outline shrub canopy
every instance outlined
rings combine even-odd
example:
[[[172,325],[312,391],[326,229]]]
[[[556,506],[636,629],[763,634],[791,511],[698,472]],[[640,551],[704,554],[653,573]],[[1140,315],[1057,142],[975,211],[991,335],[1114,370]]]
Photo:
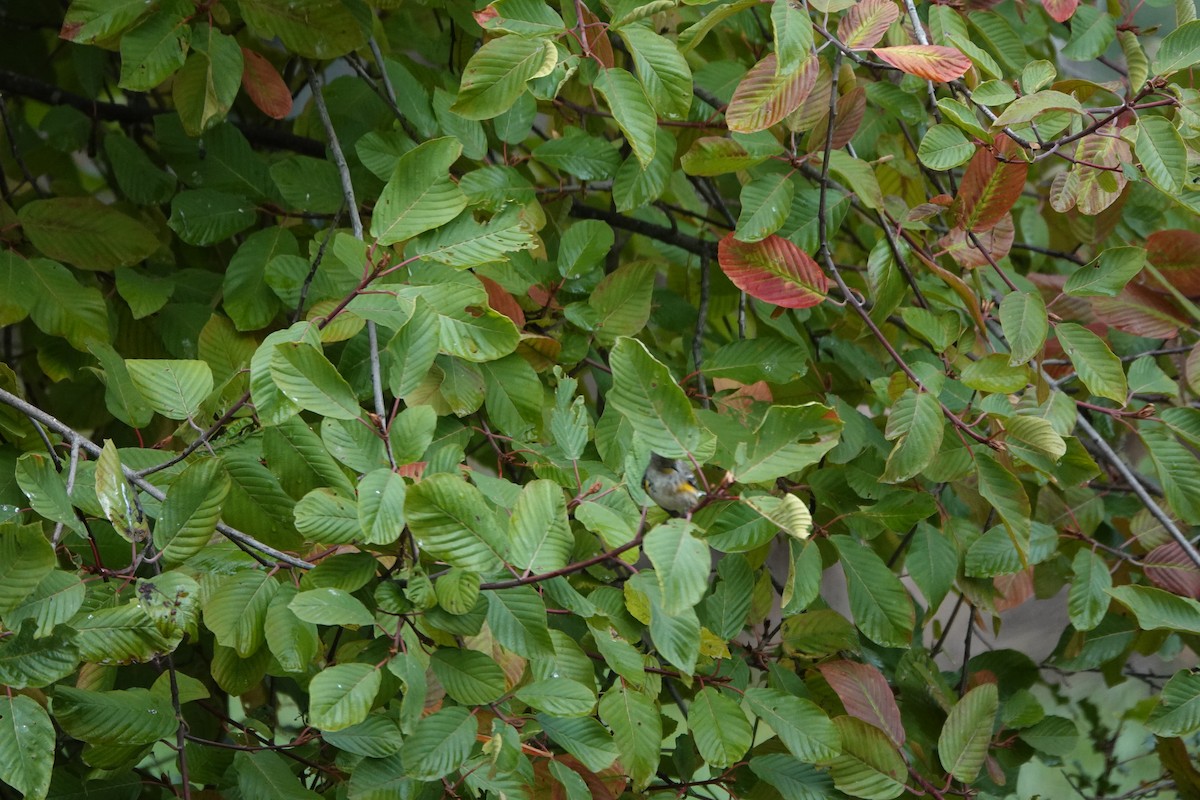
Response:
[[[68,5],[0,1],[0,347],[0,781],[22,796],[315,798],[765,798],[1030,797],[1059,781],[1085,797],[1199,796],[1200,777],[1187,754],[1200,728],[1200,675],[1130,666],[1138,653],[1187,664],[1200,632],[1200,556],[1190,538],[1200,519],[1199,195],[1193,177],[1200,138],[1200,25],[1193,0],[1160,3],[675,0],[74,0]],[[1050,657],[983,648],[976,635],[1031,598],[1065,597],[1066,626],[1044,623]],[[671,517],[647,501],[641,478],[653,452],[694,469],[708,496],[690,517]],[[819,592],[824,571],[844,574],[849,610],[832,609]],[[1096,696],[1072,701],[1064,689],[1084,672]],[[961,656],[942,653],[947,636],[967,644]],[[1135,688],[1116,704],[1103,685]]]

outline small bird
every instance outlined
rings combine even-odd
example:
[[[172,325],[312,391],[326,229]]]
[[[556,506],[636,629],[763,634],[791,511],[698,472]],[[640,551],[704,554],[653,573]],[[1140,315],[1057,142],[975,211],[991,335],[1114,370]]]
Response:
[[[665,510],[677,514],[687,514],[698,505],[705,493],[695,487],[695,475],[684,460],[671,459],[652,453],[649,465],[643,477],[643,488],[652,500]]]

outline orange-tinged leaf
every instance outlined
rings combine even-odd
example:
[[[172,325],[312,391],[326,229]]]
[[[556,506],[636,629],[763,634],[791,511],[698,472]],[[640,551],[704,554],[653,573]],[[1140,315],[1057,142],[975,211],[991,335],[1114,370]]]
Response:
[[[584,30],[584,37],[589,51],[603,67],[612,69],[615,65],[613,49],[607,31],[607,25],[601,22],[597,16],[583,3],[577,3],[576,8],[580,13],[581,20]]]
[[[1075,12],[1079,4],[1079,0],[1043,0],[1043,5],[1049,16],[1057,22],[1062,23],[1071,18]]]
[[[866,108],[866,92],[861,86],[857,86],[838,98],[831,149],[836,151],[848,144],[857,132],[862,122]],[[811,146],[824,147],[829,117],[827,113],[812,130],[809,141],[816,144]],[[828,105],[828,96],[825,103]]]
[[[790,308],[804,308],[817,305],[827,297],[828,278],[814,260],[790,241],[775,235],[754,243],[738,242],[730,232],[719,242],[718,261],[723,271],[736,286],[755,298],[778,306]]]
[[[987,148],[980,147],[969,163],[963,177],[956,201],[957,215],[960,227],[977,233],[988,230],[999,222],[1013,207],[1025,186],[1028,164],[1018,160],[1000,161]],[[1007,157],[1015,155],[1016,147],[1007,137],[999,139],[1001,155]]]
[[[284,119],[292,111],[292,96],[286,84],[271,62],[259,53],[242,47],[243,65],[242,86],[254,104],[265,114],[274,119]]]
[[[963,76],[972,66],[971,60],[957,48],[937,45],[904,45],[891,47],[874,48],[872,52],[885,62],[906,73],[932,81],[947,82]]]
[[[902,746],[905,740],[905,733],[895,696],[884,675],[874,666],[843,660],[823,664],[818,667],[824,677],[842,702],[848,714],[864,721],[883,731],[898,746]]]
[[[493,279],[477,274],[477,279],[482,283],[487,292],[489,306],[494,310],[510,318],[519,329],[524,327],[526,320],[523,310],[512,295]]]
[[[989,265],[988,256],[995,262],[1007,255],[1015,239],[1015,228],[1011,214],[1005,214],[997,224],[988,230],[975,234],[979,247],[971,238],[963,228],[956,228],[941,239],[938,244],[963,268],[979,268]]]
[[[1172,541],[1157,547],[1146,556],[1144,563],[1146,577],[1157,586],[1178,595],[1200,600],[1200,571],[1178,544]]]
[[[819,70],[819,59],[815,56],[811,56],[792,72],[781,76],[776,76],[776,56],[772,53],[761,60],[747,73],[739,84],[726,110],[726,121],[731,131],[748,133],[766,129],[778,123],[798,108],[812,90]]]
[[[1200,296],[1200,233],[1184,230],[1173,230],[1154,232],[1147,240],[1146,245],[1148,261],[1161,272],[1164,278],[1184,295],[1191,297]],[[1160,289],[1157,282],[1150,287]]]
[[[849,48],[863,48],[872,47],[882,39],[887,30],[900,16],[899,10],[893,0],[863,0],[848,10],[839,22],[837,31],[839,39]]]

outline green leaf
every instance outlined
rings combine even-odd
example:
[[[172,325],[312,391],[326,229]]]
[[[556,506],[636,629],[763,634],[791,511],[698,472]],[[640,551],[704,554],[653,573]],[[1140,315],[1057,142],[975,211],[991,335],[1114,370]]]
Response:
[[[483,705],[494,702],[504,695],[507,688],[505,673],[493,658],[479,651],[444,648],[436,651],[429,661],[435,675],[452,699],[465,705]]]
[[[575,542],[568,523],[566,503],[561,487],[549,480],[534,480],[524,486],[513,509],[509,525],[510,559],[513,566],[536,573],[549,572],[567,566]]]
[[[1183,190],[1188,174],[1187,149],[1175,125],[1164,117],[1146,116],[1138,119],[1135,152],[1152,183],[1168,195],[1177,195]]]
[[[267,645],[271,654],[285,671],[293,673],[303,672],[317,654],[320,642],[315,624],[300,619],[290,607],[290,603],[298,593],[294,586],[282,585],[270,602],[264,624],[264,632]]]
[[[268,41],[278,38],[288,50],[304,57],[324,61],[332,60],[366,45],[371,27],[354,6],[335,0],[307,0],[301,5],[285,0],[244,0],[238,5],[246,23],[257,36]]]
[[[380,545],[389,544],[399,538],[405,525],[404,508],[407,489],[403,479],[389,469],[378,469],[364,475],[358,486],[358,519],[364,543]]]
[[[1031,528],[1029,499],[1019,479],[1007,469],[990,453],[978,452],[975,459],[979,494],[995,508],[1019,551],[1026,554]]]
[[[142,542],[149,538],[149,526],[135,496],[135,491],[123,473],[121,461],[117,449],[111,440],[106,440],[96,465],[95,476],[95,488],[97,499],[106,517],[120,536],[130,542]]]
[[[64,629],[48,635],[38,635],[35,624],[25,623],[15,633],[0,640],[0,682],[11,689],[39,688],[51,685],[74,673],[79,667],[80,658],[77,650]],[[15,616],[10,620],[6,617],[7,625],[11,628],[17,625]]]
[[[1152,66],[1154,74],[1164,76],[1190,67],[1200,62],[1200,21],[1194,20],[1180,26],[1165,36],[1159,46]]]
[[[841,747],[838,731],[834,724],[820,707],[808,700],[793,696],[777,689],[763,688],[750,688],[745,691],[745,699],[751,711],[778,736],[780,740],[795,757],[807,763],[827,763],[837,755]]]
[[[622,685],[615,685],[600,698],[598,711],[600,718],[612,731],[624,770],[632,780],[635,792],[645,788],[654,776],[660,759],[662,732],[662,723],[656,703],[646,695]]]
[[[433,558],[482,575],[492,574],[503,568],[508,547],[503,527],[477,488],[454,475],[441,474],[429,476],[408,489],[405,504],[405,515],[412,533],[421,549]]]
[[[9,522],[0,524],[0,614],[8,621],[8,613],[20,606],[52,571],[56,563],[53,547],[40,530],[40,526],[23,526]]]
[[[177,629],[164,633],[156,621],[136,601],[114,608],[103,608],[92,611],[83,610],[68,622],[76,631],[75,644],[82,660],[94,663],[117,664],[148,661],[164,653],[171,652],[182,638],[184,631]]]
[[[1112,247],[1107,249],[1089,264],[1080,267],[1067,278],[1067,284],[1062,288],[1066,293],[1078,297],[1116,297],[1146,264],[1146,250],[1140,247]]]
[[[549,40],[524,38],[510,35],[492,39],[475,51],[463,71],[459,91],[452,110],[465,118],[479,120],[493,118],[510,108],[525,91],[527,80],[550,73],[557,60],[557,50]]]
[[[797,8],[790,2],[783,2],[776,4],[772,4],[771,15],[778,71],[782,74],[787,74],[795,70],[807,57],[813,45],[813,34],[811,22],[806,11]]]
[[[627,71],[620,69],[601,69],[595,80],[594,87],[603,96],[611,111],[614,118],[643,168],[647,168],[654,158],[656,145],[657,118],[642,85]]]
[[[91,197],[64,197],[31,201],[20,208],[18,215],[22,231],[41,254],[51,259],[64,261],[82,269],[104,271],[136,264],[157,251],[160,245],[153,233],[140,222]]]
[[[322,731],[322,739],[340,750],[374,759],[382,759],[393,755],[399,751],[402,745],[402,734],[395,720],[379,713],[372,713],[362,723],[337,731]],[[353,775],[358,775],[357,768]]]
[[[45,518],[61,524],[82,535],[86,532],[72,505],[72,499],[66,494],[65,481],[66,476],[58,471],[48,457],[38,453],[24,453],[17,461],[15,476],[17,484],[28,499],[33,510]],[[7,530],[16,530],[14,526]]]
[[[1059,341],[1076,370],[1078,376],[1091,393],[1115,401],[1119,406],[1126,403],[1127,382],[1121,362],[1100,337],[1078,324],[1065,322],[1057,324],[1055,331]]]
[[[179,723],[172,707],[170,698],[157,695],[145,689],[134,689],[102,692],[82,690],[66,686],[58,686],[55,691],[51,707],[55,719],[72,738],[94,744],[119,745],[145,745],[173,735]]]
[[[875,553],[847,536],[836,536],[830,538],[837,547],[848,584],[850,605],[857,627],[871,640],[885,647],[902,647],[909,644],[915,622],[915,614],[910,596],[898,578]]]
[[[203,23],[193,25],[192,52],[175,76],[172,86],[172,96],[182,126],[189,136],[196,137],[224,120],[238,92],[243,71],[243,55],[235,39]]]
[[[276,345],[270,357],[270,374],[275,384],[284,395],[302,408],[335,419],[355,420],[359,418],[361,410],[354,392],[346,381],[318,348],[303,342],[283,341]]]
[[[304,787],[299,778],[289,769],[287,760],[276,752],[265,750],[251,752],[241,751],[236,753],[230,769],[237,779],[237,787],[242,797],[269,797],[281,800],[318,800],[320,795]]]
[[[1014,365],[1026,363],[1041,351],[1049,328],[1045,303],[1038,292],[1010,292],[1002,300],[999,311],[1001,326],[1010,348],[1009,364]]]
[[[621,162],[620,154],[606,140],[586,135],[576,129],[568,129],[562,138],[545,141],[532,150],[534,159],[557,169],[562,170],[582,180],[601,180],[614,177]]]
[[[823,800],[831,795],[834,789],[832,780],[826,771],[804,763],[785,753],[769,753],[755,756],[749,762],[750,770],[759,778],[777,789],[784,800]]]
[[[995,683],[984,683],[970,690],[952,708],[939,736],[938,743],[939,758],[943,767],[955,778],[966,783],[972,782],[977,777],[986,757],[999,704],[998,689]]]
[[[1147,727],[1158,736],[1169,736],[1188,737],[1200,729],[1200,674],[1181,669],[1164,685],[1158,704],[1154,708],[1146,722]]]
[[[681,159],[681,166],[684,172],[689,175],[710,177],[751,168],[770,158],[771,152],[751,152],[746,149],[742,142],[720,137],[701,137],[695,141]]]
[[[1200,522],[1200,465],[1192,452],[1167,430],[1157,425],[1144,425],[1139,427],[1139,434],[1145,445],[1157,472],[1165,496],[1173,512],[1189,523],[1195,524]]]
[[[1047,716],[1036,724],[1019,732],[1020,738],[1035,749],[1052,756],[1061,757],[1069,756],[1075,749],[1080,738],[1077,726],[1072,720],[1059,716]]]
[[[279,586],[279,582],[266,572],[252,569],[239,571],[222,581],[204,605],[204,622],[219,643],[236,651],[240,657],[247,658],[254,654],[263,643],[263,625],[268,607]]]
[[[674,44],[668,39],[641,25],[626,25],[617,30],[633,58],[635,68],[647,95],[660,116],[669,119],[685,119],[691,106],[693,82],[690,68]]]
[[[755,178],[741,188],[741,209],[734,235],[739,241],[748,242],[760,241],[779,230],[788,217],[791,210],[794,188],[787,173],[776,173]]]
[[[486,222],[476,222],[473,211],[465,211],[441,227],[417,238],[410,246],[410,252],[422,258],[459,269],[506,260],[508,254],[534,247],[534,237],[518,206],[510,205]]]
[[[455,138],[446,137],[425,142],[401,156],[397,161],[374,209],[370,231],[380,245],[388,245],[405,240],[451,221],[466,207],[467,199],[462,190],[450,177],[448,170],[461,154],[463,145]]]
[[[153,13],[138,26],[121,37],[121,73],[119,85],[123,89],[140,92],[151,91],[183,65],[189,47],[192,32],[185,13],[177,6],[161,8]]]
[[[486,291],[476,281],[469,284],[440,284],[421,288],[413,293],[427,301],[436,313],[438,327],[437,340],[443,353],[474,363],[498,360],[516,349],[522,337],[511,319],[486,306]],[[416,355],[423,355],[423,347],[410,339],[411,347],[419,352],[410,354],[416,362]],[[414,312],[414,317],[405,328],[416,324],[419,312]],[[412,335],[416,336],[419,329],[414,328]],[[414,362],[413,369],[420,365]]]
[[[89,44],[106,39],[120,33],[136,22],[138,18],[148,10],[144,4],[138,0],[74,0],[66,12],[60,33],[61,38],[80,44]]]
[[[107,343],[110,339],[107,308],[99,291],[95,287],[82,287],[68,269],[53,261],[38,258],[21,264],[22,290],[30,293],[28,312],[37,327],[46,334],[64,337],[76,350],[86,351],[92,339]]]
[[[225,240],[251,226],[256,221],[253,206],[244,196],[211,189],[199,189],[180,192],[171,201],[172,212],[168,224],[184,243],[200,246],[209,246]]]
[[[1179,596],[1156,588],[1142,586],[1126,585],[1107,590],[1107,593],[1132,611],[1142,629],[1147,630],[1165,629],[1194,634],[1200,634],[1200,601]]]
[[[134,385],[154,411],[170,419],[182,420],[196,417],[202,402],[212,391],[214,385],[212,371],[207,363],[197,360],[127,359],[125,364]]]
[[[626,158],[616,173],[612,192],[617,211],[628,212],[648,204],[661,197],[667,187],[672,171],[678,141],[660,127],[657,134],[654,160],[644,169],[634,155]]]
[[[1107,612],[1109,605],[1108,590],[1112,588],[1112,580],[1107,563],[1094,552],[1082,547],[1076,554],[1072,566],[1073,575],[1068,596],[1068,608],[1072,625],[1078,630],[1085,631],[1095,629]]]
[[[610,352],[610,364],[613,374],[613,387],[608,396],[609,403],[628,420],[639,440],[649,449],[667,458],[685,458],[704,447],[706,438],[686,397],[665,366],[653,357],[643,343],[634,339],[621,337]]]
[[[881,482],[900,483],[913,478],[932,463],[940,449],[944,432],[944,424],[941,408],[936,396],[929,392],[914,393],[909,391],[895,405],[887,422],[886,437],[897,442],[888,457]]]
[[[696,606],[707,590],[711,559],[708,545],[691,534],[695,527],[691,522],[681,519],[673,519],[654,528],[646,535],[643,545],[643,550],[654,566],[662,598],[664,611],[671,616]]]
[[[563,277],[574,280],[580,278],[601,264],[613,246],[615,238],[613,229],[605,223],[597,220],[582,220],[571,225],[562,236],[558,251],[558,271]]]
[[[871,800],[892,800],[904,792],[907,771],[903,760],[893,744],[882,731],[862,720],[844,715],[834,721],[842,742],[842,752],[832,762],[830,771],[837,789],[851,796]]]
[[[531,586],[514,587],[487,592],[487,621],[497,641],[510,651],[527,658],[548,656],[555,651],[550,636],[545,605],[541,597]]]
[[[303,621],[315,624],[360,627],[373,625],[373,618],[371,613],[361,601],[347,592],[336,588],[327,587],[299,592],[289,603],[288,607],[296,617]]]
[[[599,771],[611,766],[620,753],[612,737],[599,721],[591,717],[562,718],[540,713],[537,717],[538,723],[551,739],[572,755],[579,759],[584,766],[593,771]]]
[[[17,628],[22,620],[32,619],[36,622],[35,636],[40,638],[49,635],[56,626],[70,619],[79,609],[85,597],[84,583],[74,574],[55,569],[45,575],[30,594],[17,606],[10,609],[0,591],[0,610],[10,628]],[[11,685],[12,681],[3,681]]]
[[[711,766],[717,769],[724,769],[738,762],[748,750],[753,738],[751,726],[738,703],[721,693],[715,687],[707,686],[697,693],[688,709],[688,725],[701,757]]]
[[[974,155],[975,147],[973,143],[969,142],[958,127],[947,124],[938,124],[931,127],[922,139],[918,151],[918,157],[923,164],[934,170],[948,170],[966,163]]]
[[[221,519],[221,509],[229,494],[229,476],[216,458],[205,458],[190,464],[170,486],[154,531],[155,546],[162,551],[167,563],[179,564],[202,551],[212,538]]]
[[[46,711],[32,698],[22,695],[0,697],[0,780],[32,800],[47,797],[54,761],[55,731]]]
[[[467,708],[457,706],[443,709],[419,721],[405,741],[403,750],[405,768],[411,777],[424,781],[435,781],[451,773],[464,763],[474,747],[477,725],[476,719]]]
[[[515,693],[515,697],[538,711],[551,714],[558,718],[579,717],[586,717],[591,714],[596,705],[596,699],[594,690],[577,681],[562,677],[553,677],[528,683]]]
[[[351,663],[330,666],[315,675],[309,684],[309,721],[312,726],[324,730],[339,731],[366,720],[381,684],[381,671],[370,664]]]
[[[959,561],[958,550],[946,536],[927,523],[919,523],[905,559],[905,566],[927,600],[930,610],[935,610],[942,602],[952,587],[958,573]]]
[[[960,373],[960,380],[969,388],[980,392],[1007,394],[1019,392],[1030,382],[1029,370],[1022,365],[1011,366],[1009,357],[998,353],[986,356],[970,363]]]
[[[358,509],[355,502],[328,489],[318,488],[305,495],[293,509],[296,529],[309,540],[329,544],[350,544],[362,538]]]

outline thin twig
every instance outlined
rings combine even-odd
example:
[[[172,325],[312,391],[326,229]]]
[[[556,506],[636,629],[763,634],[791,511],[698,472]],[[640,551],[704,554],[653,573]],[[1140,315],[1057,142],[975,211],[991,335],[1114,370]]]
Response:
[[[696,327],[692,345],[694,365],[697,383],[697,389],[702,404],[705,409],[710,408],[709,393],[706,379],[702,371],[703,359],[703,339],[707,325],[707,320],[710,286],[710,269],[709,256],[706,251],[700,254],[700,294]]]
[[[0,401],[14,408],[62,436],[73,444],[77,442],[81,448],[94,458],[100,455],[102,448],[55,417],[0,387]],[[313,568],[313,564],[265,544],[251,536],[220,521],[216,527],[220,533],[244,548],[249,548],[269,556],[288,566],[306,570]],[[165,500],[165,493],[141,477],[132,469],[122,466],[125,477],[139,489],[159,501]]]

